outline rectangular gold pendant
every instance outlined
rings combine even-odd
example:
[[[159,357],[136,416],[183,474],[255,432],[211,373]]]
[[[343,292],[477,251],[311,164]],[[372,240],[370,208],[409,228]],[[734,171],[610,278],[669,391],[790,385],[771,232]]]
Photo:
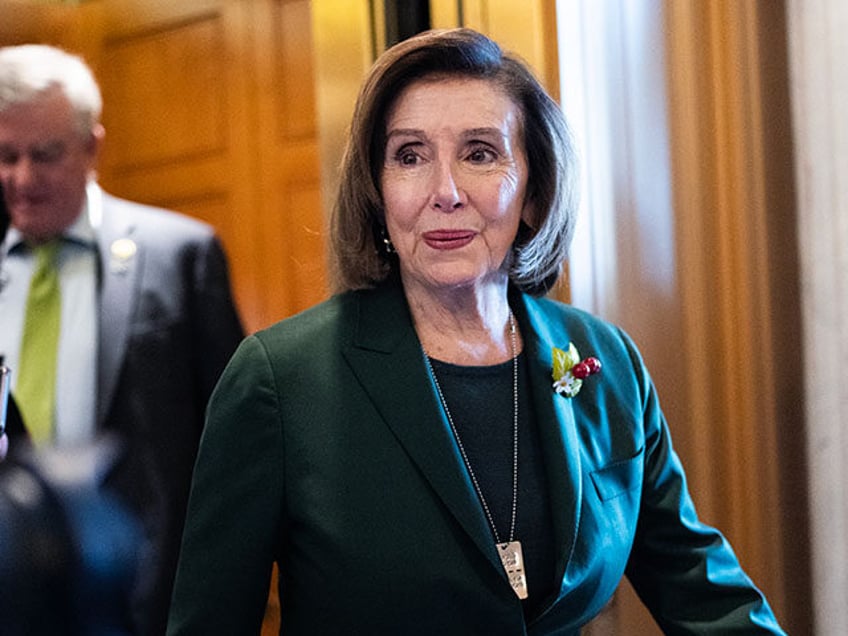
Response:
[[[528,591],[527,582],[524,569],[524,561],[521,543],[518,541],[512,541],[496,544],[501,561],[510,583],[512,587],[519,599],[526,599],[528,596]]]

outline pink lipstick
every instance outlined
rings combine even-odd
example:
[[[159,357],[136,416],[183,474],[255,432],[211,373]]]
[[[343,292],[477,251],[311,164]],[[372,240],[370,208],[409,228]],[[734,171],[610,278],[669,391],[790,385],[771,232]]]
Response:
[[[476,235],[475,231],[467,230],[436,230],[423,233],[423,238],[426,244],[434,249],[443,250],[447,250],[458,249],[467,245],[473,240]]]

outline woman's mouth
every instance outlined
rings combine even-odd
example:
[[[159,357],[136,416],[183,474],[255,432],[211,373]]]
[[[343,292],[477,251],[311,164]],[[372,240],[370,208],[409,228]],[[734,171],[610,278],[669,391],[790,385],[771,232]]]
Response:
[[[426,244],[433,249],[444,250],[458,249],[467,245],[473,240],[476,235],[475,231],[467,230],[437,230],[433,231],[425,232],[422,236]]]

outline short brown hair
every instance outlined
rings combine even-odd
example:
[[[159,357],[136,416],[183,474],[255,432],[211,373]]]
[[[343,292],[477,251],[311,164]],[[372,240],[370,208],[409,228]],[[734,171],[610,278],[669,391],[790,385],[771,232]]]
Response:
[[[468,77],[493,82],[519,106],[523,120],[523,139],[528,168],[527,200],[533,204],[535,218],[530,225],[522,223],[514,243],[514,253],[509,272],[511,282],[522,291],[535,295],[545,295],[560,276],[573,233],[577,204],[577,167],[570,132],[560,107],[546,92],[526,65],[516,56],[505,52],[491,39],[470,28],[428,31],[401,42],[385,52],[373,65],[359,93],[351,125],[350,135],[343,159],[338,194],[332,214],[330,256],[333,279],[337,291],[372,287],[398,273],[398,262],[381,249],[380,232],[384,225],[380,178],[385,152],[387,115],[399,95],[414,81],[447,77]]]

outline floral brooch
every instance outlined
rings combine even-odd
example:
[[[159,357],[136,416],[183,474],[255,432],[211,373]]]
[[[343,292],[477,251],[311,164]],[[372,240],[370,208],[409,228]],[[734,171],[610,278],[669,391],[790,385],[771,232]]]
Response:
[[[589,376],[601,371],[601,363],[597,358],[591,357],[581,360],[578,352],[573,343],[569,343],[567,351],[554,347],[552,352],[553,362],[553,387],[556,392],[569,398],[577,395],[582,387],[583,380]]]

